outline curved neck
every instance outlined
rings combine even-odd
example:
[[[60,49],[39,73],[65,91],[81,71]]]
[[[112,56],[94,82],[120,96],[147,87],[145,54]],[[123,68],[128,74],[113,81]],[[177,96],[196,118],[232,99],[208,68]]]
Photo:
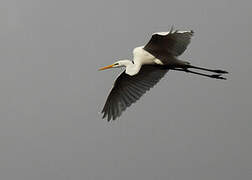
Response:
[[[125,64],[126,68],[126,74],[130,75],[131,76],[135,75],[140,71],[142,64],[138,62],[139,63],[133,63],[133,62],[128,60],[129,63]]]

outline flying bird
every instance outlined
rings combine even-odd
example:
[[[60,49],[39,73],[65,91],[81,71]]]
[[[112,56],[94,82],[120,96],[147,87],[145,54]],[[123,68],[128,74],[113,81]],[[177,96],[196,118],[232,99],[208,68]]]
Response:
[[[182,71],[211,78],[226,80],[222,75],[228,73],[227,71],[216,69],[210,69],[191,65],[189,62],[180,60],[178,58],[186,49],[194,33],[193,31],[185,31],[173,30],[173,26],[169,32],[160,32],[154,33],[148,43],[144,46],[134,48],[133,53],[133,60],[121,60],[117,61],[111,65],[98,69],[103,70],[113,68],[125,67],[125,69],[116,80],[108,97],[102,111],[103,115],[103,119],[107,117],[108,122],[112,119],[114,120],[120,116],[124,110],[139,99],[147,91],[151,88],[170,70]],[[206,71],[210,72],[212,74],[200,72],[199,71]],[[192,71],[191,69],[197,69],[198,71]]]

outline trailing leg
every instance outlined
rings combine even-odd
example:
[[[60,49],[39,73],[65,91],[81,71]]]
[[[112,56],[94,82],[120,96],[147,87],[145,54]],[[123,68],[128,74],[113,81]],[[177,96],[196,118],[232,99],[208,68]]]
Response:
[[[202,70],[216,73],[221,74],[227,74],[228,72],[223,70],[217,69],[211,69],[199,67],[198,66],[186,65],[187,70],[189,68]]]
[[[183,71],[188,73],[195,74],[211,78],[219,79],[226,80],[226,78],[222,77],[221,74],[213,74],[211,75],[197,72],[186,69],[174,68],[171,70]]]

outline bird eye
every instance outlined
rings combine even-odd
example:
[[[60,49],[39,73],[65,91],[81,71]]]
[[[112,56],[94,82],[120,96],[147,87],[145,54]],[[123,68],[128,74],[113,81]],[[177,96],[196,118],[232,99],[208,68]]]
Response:
[[[119,63],[115,63],[114,65],[119,65]]]

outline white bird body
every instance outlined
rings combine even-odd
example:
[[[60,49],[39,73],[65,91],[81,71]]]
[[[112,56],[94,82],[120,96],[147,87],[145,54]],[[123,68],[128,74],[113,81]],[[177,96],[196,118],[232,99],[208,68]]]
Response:
[[[160,60],[156,58],[151,54],[142,48],[144,48],[144,46],[140,46],[135,48],[134,47],[133,54],[133,62],[129,60],[122,60],[118,61],[120,64],[125,66],[126,68],[126,74],[130,75],[131,76],[136,75],[140,70],[142,66],[143,65],[147,65],[156,64],[163,65],[163,64]]]
[[[139,63],[138,62],[142,64],[142,65],[145,64],[158,64],[163,65],[163,64],[160,60],[156,58],[151,54],[145,50],[144,51],[144,46],[142,46],[134,48],[133,53],[134,57],[133,60],[135,63]]]
[[[104,119],[107,116],[109,122],[112,118],[114,120],[121,115],[122,112],[133,103],[137,101],[142,95],[156,84],[169,70],[173,70],[184,71],[190,73],[217,79],[226,79],[220,75],[227,73],[226,71],[213,69],[209,69],[190,65],[190,63],[185,61],[178,60],[177,57],[183,53],[186,49],[188,45],[193,34],[193,31],[175,31],[174,32],[172,28],[169,32],[162,32],[154,33],[151,38],[149,42],[144,46],[140,46],[133,49],[133,61],[129,60],[121,60],[117,61],[113,64],[99,69],[100,70],[104,70],[110,68],[125,67],[125,71],[118,76],[110,93],[102,111]],[[194,71],[188,70],[190,68],[207,71],[217,73],[211,75]]]

